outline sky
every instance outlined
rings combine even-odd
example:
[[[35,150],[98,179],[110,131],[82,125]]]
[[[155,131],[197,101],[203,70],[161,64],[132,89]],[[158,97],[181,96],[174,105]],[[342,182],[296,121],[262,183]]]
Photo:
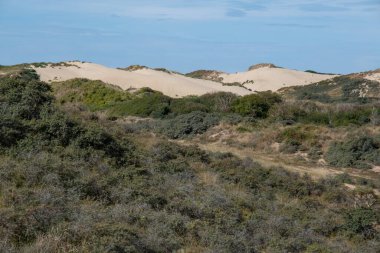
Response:
[[[251,65],[259,63],[272,63],[285,68],[335,73],[350,73],[380,68],[380,0],[210,0],[63,0],[0,0],[0,65],[9,65],[27,62],[54,62],[77,60],[93,62],[112,67],[124,67],[134,64],[166,68],[184,73],[199,69],[212,69],[230,72],[244,71]]]

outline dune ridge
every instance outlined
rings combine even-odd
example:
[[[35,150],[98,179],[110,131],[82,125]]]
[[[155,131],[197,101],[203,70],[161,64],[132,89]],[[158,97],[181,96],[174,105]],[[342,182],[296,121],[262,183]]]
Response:
[[[40,68],[34,68],[40,76],[41,80],[46,82],[63,81],[75,78],[86,78],[92,80],[100,80],[106,83],[118,86],[125,90],[139,89],[144,87],[148,87],[154,90],[160,91],[166,95],[173,97],[181,97],[191,95],[201,95],[218,91],[231,92],[240,95],[245,95],[250,93],[250,91],[244,88],[235,86],[225,86],[221,83],[205,80],[191,78],[175,73],[167,73],[162,71],[145,68],[141,68],[134,71],[127,71],[120,69],[109,68],[98,64],[78,62],[70,62],[73,66],[64,66],[54,67],[50,65]]]
[[[318,82],[336,77],[338,75],[331,75],[311,73],[300,71],[281,68],[264,65],[263,66],[255,65],[257,66],[246,72],[240,72],[232,74],[227,74],[225,73],[220,75],[224,83],[232,83],[237,82],[242,84],[249,89],[253,91],[265,91],[267,90],[276,91],[284,87],[306,85]]]
[[[64,81],[76,78],[86,78],[92,80],[100,80],[106,83],[118,86],[125,90],[135,90],[146,87],[159,91],[171,97],[182,97],[190,95],[202,95],[207,93],[220,92],[231,92],[240,95],[246,95],[258,91],[276,91],[284,87],[293,86],[306,85],[335,77],[335,75],[330,75],[305,72],[274,67],[267,64],[259,64],[252,67],[246,72],[240,72],[231,74],[220,72],[212,72],[213,79],[203,76],[200,78],[195,78],[174,72],[140,66],[132,68],[122,69],[111,68],[93,63],[81,62],[73,61],[66,64],[58,65],[50,64],[40,67],[33,67],[40,76],[41,80],[48,82]]]

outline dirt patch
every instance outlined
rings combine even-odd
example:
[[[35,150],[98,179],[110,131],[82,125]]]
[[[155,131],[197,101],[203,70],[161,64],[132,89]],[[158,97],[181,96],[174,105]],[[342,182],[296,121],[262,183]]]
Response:
[[[376,166],[374,167],[373,167],[372,171],[377,172],[375,173],[380,173],[380,166]]]

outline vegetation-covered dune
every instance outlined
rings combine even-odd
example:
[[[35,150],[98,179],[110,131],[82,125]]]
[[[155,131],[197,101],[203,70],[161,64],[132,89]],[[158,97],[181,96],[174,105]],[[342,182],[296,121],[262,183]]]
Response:
[[[327,80],[304,86],[292,87],[281,89],[279,92],[291,98],[302,100],[301,99],[318,101],[327,103],[342,102],[360,102],[372,101],[374,102],[379,101],[380,95],[380,82],[375,80],[371,80],[359,75],[353,74],[355,75],[340,76]]]
[[[34,70],[19,70],[0,76],[0,252],[369,252],[377,252],[380,247],[379,167],[380,163],[380,107],[376,101],[338,100],[327,103],[305,98],[295,100],[270,92],[261,92],[240,97],[232,93],[222,92],[179,98],[173,98],[153,90],[144,88],[132,93],[102,82],[85,79],[76,79],[48,84],[41,81]],[[316,177],[316,168],[323,172]]]

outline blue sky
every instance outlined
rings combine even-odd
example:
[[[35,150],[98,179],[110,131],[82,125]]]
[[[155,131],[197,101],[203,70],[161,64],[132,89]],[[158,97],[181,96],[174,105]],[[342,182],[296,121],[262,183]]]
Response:
[[[348,73],[380,68],[380,0],[237,0],[110,0],[106,1],[94,0],[0,0],[0,65],[6,65],[26,62],[80,60],[95,62],[113,67],[122,67],[134,64],[139,64],[154,67],[163,67],[183,72],[187,72],[197,69],[214,69],[232,72],[244,70],[254,63],[270,62],[283,67],[302,70],[311,69],[324,72]]]

